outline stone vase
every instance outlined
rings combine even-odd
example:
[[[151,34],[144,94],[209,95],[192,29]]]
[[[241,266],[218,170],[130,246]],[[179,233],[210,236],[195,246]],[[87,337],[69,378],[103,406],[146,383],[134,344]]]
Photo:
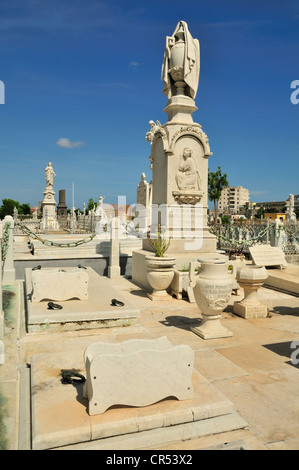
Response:
[[[221,316],[222,312],[227,306],[231,297],[234,279],[233,274],[233,270],[229,270],[229,263],[227,258],[209,258],[205,259],[199,259],[198,262],[190,262],[190,283],[194,290],[194,295],[196,302],[202,313],[202,322],[199,327],[192,327],[192,331],[204,339],[212,339],[233,336],[231,332],[221,324]],[[197,265],[199,268],[197,275],[194,269]]]
[[[152,300],[169,300],[170,296],[167,291],[173,279],[174,275],[174,267],[176,263],[176,259],[173,257],[164,256],[160,257],[157,257],[153,255],[149,255],[145,257],[146,261],[147,274],[146,272],[147,279],[153,290],[152,293],[148,293],[148,297]]]
[[[258,290],[264,283],[268,276],[267,271],[264,266],[248,265],[250,266],[240,266],[237,268],[236,279],[240,286],[240,287],[244,289],[244,299],[240,302],[234,302],[234,313],[244,318],[263,318],[267,317],[268,311],[267,305],[262,304],[258,298],[257,294]]]

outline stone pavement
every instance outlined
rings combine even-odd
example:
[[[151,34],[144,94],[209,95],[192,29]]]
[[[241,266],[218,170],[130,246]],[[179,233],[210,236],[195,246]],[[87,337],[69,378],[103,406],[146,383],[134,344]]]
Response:
[[[33,357],[42,354],[53,355],[63,352],[66,357],[84,350],[88,344],[100,340],[114,342],[135,338],[148,339],[166,336],[172,345],[187,344],[195,351],[195,370],[221,394],[230,401],[247,426],[239,429],[220,432],[214,426],[202,437],[180,441],[169,441],[159,446],[159,441],[149,440],[140,447],[160,450],[239,449],[259,450],[276,449],[299,449],[299,376],[298,365],[292,363],[291,354],[297,352],[290,346],[294,340],[299,341],[299,298],[291,295],[264,288],[259,291],[259,297],[269,307],[269,317],[262,319],[245,320],[231,313],[233,302],[243,297],[233,295],[229,305],[223,315],[223,324],[234,333],[232,337],[212,340],[203,340],[191,331],[191,327],[200,324],[201,314],[196,304],[191,304],[186,300],[171,298],[162,304],[152,302],[141,289],[137,287],[129,280],[122,277],[115,284],[120,293],[140,309],[141,313],[134,326],[73,331],[26,333],[24,307],[21,281],[7,288],[11,293],[11,304],[8,312],[10,319],[5,336],[6,362],[0,368],[0,411],[2,415],[2,449],[31,449],[31,426],[29,377]],[[92,443],[82,444],[82,449],[92,448]]]

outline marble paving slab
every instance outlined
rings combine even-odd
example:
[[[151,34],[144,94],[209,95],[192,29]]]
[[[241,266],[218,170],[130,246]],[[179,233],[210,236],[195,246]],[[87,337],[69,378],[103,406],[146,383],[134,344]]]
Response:
[[[52,310],[48,309],[48,300],[37,302],[31,302],[32,288],[32,269],[28,268],[25,271],[26,297],[28,317],[27,321],[29,333],[43,329],[51,330],[56,329],[61,330],[92,328],[127,325],[133,324],[136,319],[140,314],[140,310],[135,307],[133,303],[123,296],[116,288],[112,280],[104,276],[100,276],[91,268],[87,266],[86,270],[89,276],[88,289],[88,300],[83,300],[73,299],[65,301],[53,302],[62,306],[62,309],[58,309]],[[111,299],[116,299],[124,303],[124,306],[111,306]]]
[[[116,450],[120,439],[124,443],[125,437],[132,434],[139,436],[143,433],[150,431],[152,442],[162,434],[166,436],[169,431],[173,435],[172,439],[184,440],[184,436],[189,435],[193,437],[203,432],[200,423],[204,423],[208,433],[221,432],[233,429],[243,428],[248,424],[236,412],[231,402],[197,371],[193,370],[192,382],[194,391],[193,399],[179,401],[174,398],[168,398],[149,406],[141,407],[113,406],[101,415],[89,416],[87,411],[88,401],[83,396],[83,384],[61,384],[61,371],[67,369],[74,369],[86,377],[83,355],[85,350],[77,351],[36,355],[32,357],[31,368],[32,428],[32,450],[38,450],[54,448],[77,444],[89,446],[93,441],[104,443],[112,439]],[[221,423],[216,426],[212,423],[215,419]],[[129,445],[133,445],[131,439]],[[149,447],[150,442],[146,441]]]

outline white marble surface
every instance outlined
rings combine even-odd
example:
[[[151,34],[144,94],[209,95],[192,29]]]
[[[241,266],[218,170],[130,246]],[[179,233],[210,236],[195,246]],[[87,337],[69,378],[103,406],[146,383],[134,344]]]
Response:
[[[89,400],[88,414],[92,415],[104,413],[111,405],[147,406],[172,395],[180,400],[191,399],[193,395],[192,374],[194,359],[194,352],[189,346],[183,345],[173,347],[164,336],[158,340],[129,340],[119,344],[97,343],[88,347],[85,356],[87,377],[83,395]]]
[[[277,266],[286,267],[287,265],[283,251],[280,247],[273,247],[269,245],[258,245],[248,248],[253,261],[253,264],[259,266]]]
[[[33,289],[32,294],[32,302],[39,302],[46,299],[54,301],[65,301],[74,298],[82,300],[88,300],[88,286],[89,276],[86,270],[78,268],[43,268],[40,270],[32,271],[32,285]]]

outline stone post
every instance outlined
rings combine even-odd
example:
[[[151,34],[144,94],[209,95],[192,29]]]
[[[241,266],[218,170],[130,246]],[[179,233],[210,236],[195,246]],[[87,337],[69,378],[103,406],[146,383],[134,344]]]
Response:
[[[110,255],[108,271],[108,277],[112,279],[116,279],[120,277],[119,254],[119,234],[118,221],[118,217],[115,217],[112,221],[111,225],[110,244]]]
[[[70,233],[73,234],[74,232],[74,221],[73,206],[70,213]]]
[[[3,281],[2,279],[3,284],[9,284],[15,281],[14,255],[13,238],[14,225],[13,218],[12,216],[5,216],[4,220],[4,224],[3,227],[5,227],[5,224],[8,223],[10,224],[8,231],[9,234],[8,239],[8,248],[4,262]]]
[[[277,247],[281,247],[282,245],[282,232],[281,228],[283,225],[279,219],[276,219],[275,222],[274,236],[272,240],[271,245]]]
[[[18,211],[16,207],[14,207],[13,212],[14,228],[14,233],[15,235],[17,230],[16,226],[18,217]]]
[[[270,237],[269,236],[269,227],[270,223],[269,225],[269,219],[267,222],[267,228],[266,239],[266,243],[269,244]]]

